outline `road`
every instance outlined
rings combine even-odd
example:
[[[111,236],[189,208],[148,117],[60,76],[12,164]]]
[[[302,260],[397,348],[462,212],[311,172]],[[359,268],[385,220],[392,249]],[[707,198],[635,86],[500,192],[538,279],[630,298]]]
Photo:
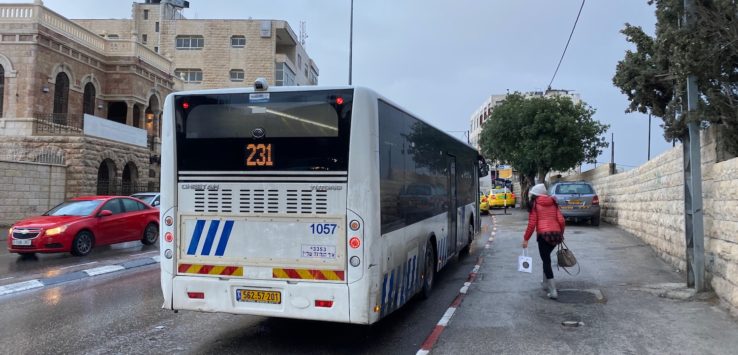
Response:
[[[471,255],[449,265],[438,276],[435,290],[430,299],[423,301],[417,298],[389,317],[370,327],[320,322],[237,315],[184,312],[175,313],[161,309],[162,300],[158,267],[153,265],[118,273],[66,283],[33,291],[28,291],[0,297],[0,313],[4,322],[0,332],[0,349],[9,354],[67,353],[102,354],[183,354],[280,354],[284,353],[333,354],[340,353],[363,354],[415,354],[466,280],[485,238],[477,238]],[[43,258],[41,264],[52,265],[67,258]],[[102,251],[94,261],[101,262],[108,259]],[[114,258],[121,257],[121,253],[112,253]]]

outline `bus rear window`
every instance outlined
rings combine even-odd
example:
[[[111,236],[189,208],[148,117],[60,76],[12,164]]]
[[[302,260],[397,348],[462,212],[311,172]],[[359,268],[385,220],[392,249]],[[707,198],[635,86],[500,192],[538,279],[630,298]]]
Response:
[[[328,91],[275,92],[267,93],[241,93],[179,96],[175,101],[177,141],[176,145],[179,171],[239,171],[262,170],[315,171],[346,171],[348,166],[348,151],[352,90],[333,90]]]

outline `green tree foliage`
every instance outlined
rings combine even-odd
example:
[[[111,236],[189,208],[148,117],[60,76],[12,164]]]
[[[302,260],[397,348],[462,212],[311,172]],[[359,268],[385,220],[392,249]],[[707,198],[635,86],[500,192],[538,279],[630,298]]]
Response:
[[[542,97],[526,97],[517,92],[507,96],[503,103],[495,107],[490,116],[484,124],[480,139],[480,146],[485,157],[494,161],[510,165],[524,177],[523,190],[527,190],[526,186],[533,182],[537,173],[543,176],[551,170],[565,171],[582,163],[593,162],[608,145],[602,134],[610,127],[593,119],[594,109],[583,103],[574,104],[570,98],[562,96]]]
[[[613,82],[628,97],[630,104],[626,112],[650,112],[655,116],[662,118],[666,139],[680,138],[686,131],[686,122],[707,121],[724,126],[728,142],[738,142],[738,6],[736,0],[694,0],[695,6],[690,26],[684,26],[684,0],[650,0],[648,4],[655,4],[657,21],[655,37],[648,36],[641,27],[626,24],[622,32],[636,48],[626,52],[624,59],[617,64]],[[686,112],[686,79],[691,74],[696,76],[699,93],[699,107],[694,113]],[[736,151],[734,145],[731,150]]]

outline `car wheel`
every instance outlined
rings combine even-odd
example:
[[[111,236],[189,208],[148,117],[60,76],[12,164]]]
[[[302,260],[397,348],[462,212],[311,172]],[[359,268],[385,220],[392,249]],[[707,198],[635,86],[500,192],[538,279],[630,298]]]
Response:
[[[592,226],[599,226],[600,224],[600,216],[598,215],[591,218],[591,222]]]
[[[158,239],[159,234],[159,230],[157,224],[153,223],[149,223],[146,227],[143,233],[143,236],[141,242],[146,245],[152,245],[156,243]]]
[[[460,250],[460,256],[464,256],[469,255],[472,242],[473,242],[474,234],[474,225],[470,222],[468,226],[468,231],[467,235],[468,239],[468,244]]]
[[[92,250],[94,243],[94,237],[91,232],[87,231],[80,231],[75,237],[72,242],[71,253],[76,256],[85,256],[89,254]]]
[[[434,250],[432,240],[429,240],[426,246],[425,257],[425,265],[423,275],[423,282],[422,286],[421,295],[423,299],[428,299],[430,296],[434,282],[436,266],[436,259]]]

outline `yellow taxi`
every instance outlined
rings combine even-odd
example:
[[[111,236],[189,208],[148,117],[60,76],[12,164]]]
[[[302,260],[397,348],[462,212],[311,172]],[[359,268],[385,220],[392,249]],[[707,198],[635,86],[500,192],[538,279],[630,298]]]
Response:
[[[507,188],[496,188],[491,190],[487,198],[487,203],[489,208],[503,208],[505,207],[514,208],[516,203],[516,195]]]
[[[486,195],[480,191],[480,205],[479,210],[480,208],[480,214],[487,214],[489,211],[489,206],[487,200],[487,195]]]

